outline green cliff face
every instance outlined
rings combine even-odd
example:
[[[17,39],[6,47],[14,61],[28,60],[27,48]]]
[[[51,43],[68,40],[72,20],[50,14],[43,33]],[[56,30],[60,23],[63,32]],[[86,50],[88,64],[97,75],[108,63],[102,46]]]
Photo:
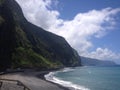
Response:
[[[28,22],[24,17],[21,9],[17,3],[13,0],[0,0],[0,69],[13,68],[32,68],[49,69],[62,67],[67,66],[77,66],[81,64],[79,56],[75,50],[71,48],[71,47],[66,41],[63,37],[58,36],[52,33],[46,31],[41,28],[34,25]]]

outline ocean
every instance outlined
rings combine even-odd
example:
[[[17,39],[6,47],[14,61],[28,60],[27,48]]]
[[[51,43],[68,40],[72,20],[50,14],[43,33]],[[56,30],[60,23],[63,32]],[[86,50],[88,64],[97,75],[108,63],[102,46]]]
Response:
[[[62,86],[70,88],[72,90],[120,90],[120,67],[116,66],[117,67],[104,67],[88,66],[84,66],[84,67],[68,68],[66,68],[62,70],[54,72],[50,72],[49,74],[45,75],[46,80],[62,85]]]

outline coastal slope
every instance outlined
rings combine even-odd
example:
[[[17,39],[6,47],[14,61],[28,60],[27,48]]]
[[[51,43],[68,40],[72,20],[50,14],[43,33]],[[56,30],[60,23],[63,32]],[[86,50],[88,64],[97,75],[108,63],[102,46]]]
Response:
[[[67,66],[79,66],[81,65],[80,58],[78,54],[67,42],[63,37],[59,36],[56,35],[50,32],[48,32],[41,28],[34,25],[26,20],[24,16],[20,7],[15,0],[0,0],[0,71],[5,70],[8,68],[13,68],[11,69],[18,68],[31,68],[48,69],[52,69],[59,68]]]
[[[115,62],[107,60],[100,60],[86,57],[81,56],[81,62],[83,66],[116,66],[117,64]]]

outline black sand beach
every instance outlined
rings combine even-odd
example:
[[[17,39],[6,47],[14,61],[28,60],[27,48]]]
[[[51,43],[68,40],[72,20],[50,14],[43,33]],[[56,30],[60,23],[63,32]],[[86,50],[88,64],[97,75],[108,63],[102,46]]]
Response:
[[[70,90],[68,88],[60,86],[60,85],[50,82],[45,80],[44,75],[50,72],[48,71],[38,71],[30,70],[26,70],[23,72],[10,73],[6,74],[0,75],[0,79],[6,79],[19,80],[20,81],[25,85],[32,90]],[[7,90],[4,88],[2,88],[2,90]],[[5,87],[10,87],[10,85],[9,85]],[[15,88],[14,90],[16,90]]]

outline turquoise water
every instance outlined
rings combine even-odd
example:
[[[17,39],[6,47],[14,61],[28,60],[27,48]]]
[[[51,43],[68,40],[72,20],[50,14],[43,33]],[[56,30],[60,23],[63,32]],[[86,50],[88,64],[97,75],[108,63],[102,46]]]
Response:
[[[58,78],[57,79],[57,80],[55,81],[60,82],[59,80],[62,80],[63,85],[65,85],[63,81],[66,81],[70,83],[67,83],[71,86],[73,84],[79,86],[79,87],[82,86],[82,88],[81,89],[77,89],[77,88],[73,90],[120,90],[120,67],[77,67],[77,68],[70,70],[72,69],[68,70],[64,70],[60,72],[58,72],[54,75],[55,77],[54,79]]]

